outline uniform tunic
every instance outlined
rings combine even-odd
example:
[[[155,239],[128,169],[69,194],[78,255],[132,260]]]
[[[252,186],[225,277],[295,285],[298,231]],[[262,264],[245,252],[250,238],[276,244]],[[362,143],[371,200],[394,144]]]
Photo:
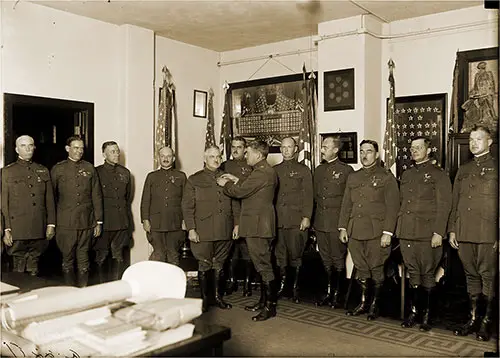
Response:
[[[434,233],[444,236],[446,235],[446,226],[451,208],[452,195],[449,177],[443,170],[430,162],[430,160],[420,164],[416,164],[402,174],[400,190],[401,205],[398,216],[396,235],[400,240],[400,246],[405,265],[407,266],[410,278],[410,285],[415,286],[422,285],[428,288],[435,287],[434,274],[442,255],[442,246],[432,248],[431,239]]]
[[[130,241],[130,230],[129,232],[131,214],[130,211],[131,192],[130,171],[126,168],[118,164],[112,165],[106,162],[96,168],[100,181],[103,195],[104,217],[103,233],[101,237],[97,239],[93,248],[96,252],[96,261],[98,264],[104,262],[111,247],[112,257],[123,262],[123,248],[129,245]]]
[[[1,208],[5,229],[10,229],[14,242],[12,246],[7,248],[9,255],[17,257],[26,257],[29,271],[37,271],[39,257],[47,247],[48,243],[45,239],[47,225],[56,225],[56,215],[52,184],[48,169],[42,165],[29,161],[20,159],[2,169],[2,187]]]
[[[207,271],[213,268],[217,271],[220,271],[229,253],[234,225],[237,224],[238,216],[233,216],[233,200],[225,194],[223,188],[217,185],[216,178],[223,174],[222,170],[212,171],[206,168],[190,176],[186,184],[182,201],[183,216],[185,221],[187,230],[195,229],[198,234],[200,243],[191,242],[191,249],[195,257],[198,261],[200,271]]]
[[[273,204],[275,191],[278,181],[276,173],[265,159],[256,164],[247,179],[236,184],[230,181],[224,186],[224,191],[227,195],[242,200],[241,211],[239,223],[239,232],[241,236],[246,238],[250,256],[253,263],[256,269],[261,275],[264,282],[270,282],[274,280],[274,275],[271,260],[271,242],[275,234],[276,219],[274,206]]]
[[[307,240],[307,230],[301,231],[300,224],[303,218],[311,219],[313,207],[313,188],[311,171],[308,167],[292,159],[293,160],[285,160],[274,167],[279,180],[276,204],[278,235],[275,251],[277,263],[279,267],[284,268],[289,264],[293,267],[300,267],[302,262],[302,256]]]
[[[185,239],[185,234],[182,230],[182,212],[181,205],[183,192],[187,179],[184,173],[176,169],[162,169],[162,168],[148,174],[145,181],[141,201],[141,221],[149,220],[151,224],[151,232],[148,239],[153,247],[153,252],[150,258],[151,260],[164,261],[178,265],[179,263],[179,250]]]
[[[455,178],[453,189],[453,203],[448,228],[448,232],[454,232],[459,243],[459,248],[458,252],[466,274],[468,292],[473,295],[481,293],[490,298],[494,295],[494,289],[493,282],[497,265],[497,252],[492,248],[498,239],[498,167],[497,160],[488,153],[474,159],[460,167]]]
[[[347,251],[346,245],[339,241],[339,237],[338,224],[342,201],[348,176],[354,171],[352,167],[342,162],[338,158],[330,162],[321,164],[316,168],[314,176],[314,187],[315,211],[313,224],[316,234],[320,254],[324,266],[327,271],[331,271],[333,266],[335,270],[340,271],[345,268],[345,259]]]
[[[349,239],[348,246],[354,264],[358,271],[358,278],[363,279],[372,278],[377,284],[384,281],[383,267],[385,262],[389,256],[392,247],[381,248],[380,239],[384,231],[393,233],[396,225],[397,216],[399,209],[399,189],[395,178],[391,173],[378,165],[368,168],[362,168],[351,174],[348,178],[342,204],[339,222],[339,228],[346,228]]]
[[[79,272],[85,272],[89,270],[88,253],[94,228],[98,222],[103,222],[103,212],[102,193],[98,175],[94,167],[89,162],[82,160],[77,162],[67,159],[56,164],[51,171],[51,175],[55,194],[57,198],[57,230],[56,241],[62,253],[63,259],[62,266],[65,273],[73,270],[75,255]]]

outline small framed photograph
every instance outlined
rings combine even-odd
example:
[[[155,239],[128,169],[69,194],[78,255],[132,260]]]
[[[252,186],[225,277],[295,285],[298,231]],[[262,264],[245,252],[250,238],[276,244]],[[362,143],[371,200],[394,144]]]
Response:
[[[207,116],[207,104],[208,92],[204,91],[196,90],[194,90],[193,109],[193,116],[195,117],[206,118]]]
[[[324,111],[348,110],[355,108],[355,93],[354,68],[347,69],[324,72]]]
[[[357,132],[338,132],[334,133],[324,133],[320,134],[321,138],[321,142],[327,137],[333,136],[334,137],[339,137],[341,142],[341,147],[338,153],[338,158],[343,162],[349,164],[357,164],[358,160],[358,151],[357,136]]]

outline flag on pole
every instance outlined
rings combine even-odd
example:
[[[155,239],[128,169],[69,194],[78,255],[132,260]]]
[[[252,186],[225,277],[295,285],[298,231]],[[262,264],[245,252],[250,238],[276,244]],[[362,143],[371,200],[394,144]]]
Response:
[[[389,69],[389,76],[390,92],[388,106],[386,125],[384,139],[384,167],[392,171],[396,177],[396,169],[397,147],[396,141],[397,139],[396,135],[395,112],[395,82],[393,74],[393,70],[395,66],[391,58],[388,63]]]
[[[214,126],[214,112],[213,101],[214,93],[212,88],[211,87],[209,91],[208,110],[208,119],[206,128],[205,149],[212,147],[216,145],[215,141]]]
[[[224,99],[225,97],[220,133],[220,137],[219,146],[222,156],[224,160],[229,160],[231,153],[231,142],[232,138],[231,134],[230,115],[230,103],[229,99],[230,94],[229,89],[229,84],[225,81],[223,86],[224,92]]]
[[[318,99],[316,83],[316,77],[312,69],[309,76],[311,103],[311,141],[312,151],[311,155],[312,165],[312,171],[314,172],[315,168],[320,162],[320,156],[319,141],[317,121],[318,105]]]
[[[175,151],[176,143],[175,132],[176,134],[176,122],[175,91],[175,87],[171,73],[165,65],[162,69],[163,77],[162,87],[160,87],[159,92],[158,117],[156,125],[154,149],[154,166],[155,168],[159,167],[159,157],[158,152],[162,147],[169,146]]]
[[[303,104],[302,121],[301,128],[299,133],[298,154],[298,162],[303,164],[307,166],[312,170],[313,166],[312,164],[311,147],[311,121],[312,115],[311,110],[311,106],[310,89],[307,76],[305,64],[303,66],[303,83],[302,88],[303,100]]]
[[[449,133],[458,132],[456,127],[458,124],[458,112],[459,108],[458,99],[458,85],[459,87],[458,81],[459,73],[458,54],[457,50],[453,75],[452,90],[450,109]]]

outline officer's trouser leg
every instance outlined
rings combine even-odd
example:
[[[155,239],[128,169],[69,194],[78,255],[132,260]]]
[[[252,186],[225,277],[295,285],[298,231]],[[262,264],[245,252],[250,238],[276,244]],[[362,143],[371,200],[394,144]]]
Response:
[[[203,312],[209,311],[208,310],[210,302],[209,289],[209,278],[208,276],[211,271],[213,263],[212,260],[212,242],[191,242],[191,252],[198,262],[198,278],[200,289],[201,297],[203,301],[202,304],[202,308]]]
[[[85,229],[83,230],[78,230],[77,232],[78,238],[76,250],[76,258],[78,281],[78,287],[86,287],[88,283],[89,271],[89,252],[93,235],[94,229]]]
[[[110,241],[113,236],[114,232],[110,231],[103,231],[101,236],[93,239],[94,242],[92,248],[95,253],[95,261],[98,279],[98,283],[102,284],[103,283],[107,282],[107,270],[104,265],[107,257],[109,253]]]
[[[215,301],[217,306],[222,309],[230,309],[232,306],[224,301],[223,298],[224,273],[223,266],[229,254],[232,242],[228,240],[224,241],[215,241],[212,243],[213,247],[213,254],[214,283],[214,287]]]
[[[286,270],[288,262],[288,247],[287,249],[288,240],[290,240],[290,234],[291,230],[287,229],[279,228],[277,232],[277,241],[275,246],[275,250],[276,262],[279,269],[280,282],[277,294],[278,298],[282,297],[284,293],[286,283],[287,279]]]
[[[181,230],[176,231],[166,232],[166,240],[165,244],[166,250],[167,262],[175,265],[179,267],[180,261],[180,257],[179,251],[185,241],[185,232]]]
[[[28,240],[27,254],[26,259],[26,270],[33,276],[37,276],[39,271],[38,263],[41,255],[47,248],[49,244],[49,241],[45,239],[37,239],[33,240]]]
[[[75,269],[74,265],[75,263],[76,251],[78,239],[78,230],[74,230],[63,228],[57,228],[56,242],[58,247],[61,252],[62,256],[62,270],[66,286],[67,285],[74,286],[76,282],[75,281]]]
[[[307,231],[303,231],[296,229],[291,231],[291,236],[289,242],[287,246],[288,250],[289,262],[292,269],[293,275],[293,299],[295,303],[299,303],[300,300],[299,295],[299,276],[300,270],[302,263],[302,258],[305,248],[307,241]]]
[[[6,248],[6,250],[9,256],[11,256],[13,261],[13,272],[17,272],[24,273],[26,268],[27,259],[28,251],[28,247],[27,242],[30,240],[14,240],[12,246]]]
[[[110,246],[113,262],[111,274],[111,280],[120,280],[122,276],[125,266],[124,250],[129,249],[130,241],[130,237],[129,230],[121,230],[115,232],[110,242]]]
[[[148,260],[156,261],[167,262],[167,258],[166,239],[167,232],[151,231],[147,236],[149,242],[152,246],[153,250]]]
[[[370,277],[370,266],[368,261],[367,252],[367,241],[350,238],[348,243],[348,247],[353,263],[357,270],[357,280],[361,288],[361,295],[360,302],[357,307],[353,310],[346,313],[347,315],[351,315],[356,316],[368,312],[369,302],[367,301],[368,287],[368,281]]]

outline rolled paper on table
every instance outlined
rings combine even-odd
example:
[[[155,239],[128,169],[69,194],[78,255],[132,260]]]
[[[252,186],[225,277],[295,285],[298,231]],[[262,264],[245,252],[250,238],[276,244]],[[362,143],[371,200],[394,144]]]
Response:
[[[23,357],[36,356],[38,353],[38,349],[36,345],[32,342],[15,334],[8,331],[2,329],[0,334],[2,342],[0,352],[0,357]]]

